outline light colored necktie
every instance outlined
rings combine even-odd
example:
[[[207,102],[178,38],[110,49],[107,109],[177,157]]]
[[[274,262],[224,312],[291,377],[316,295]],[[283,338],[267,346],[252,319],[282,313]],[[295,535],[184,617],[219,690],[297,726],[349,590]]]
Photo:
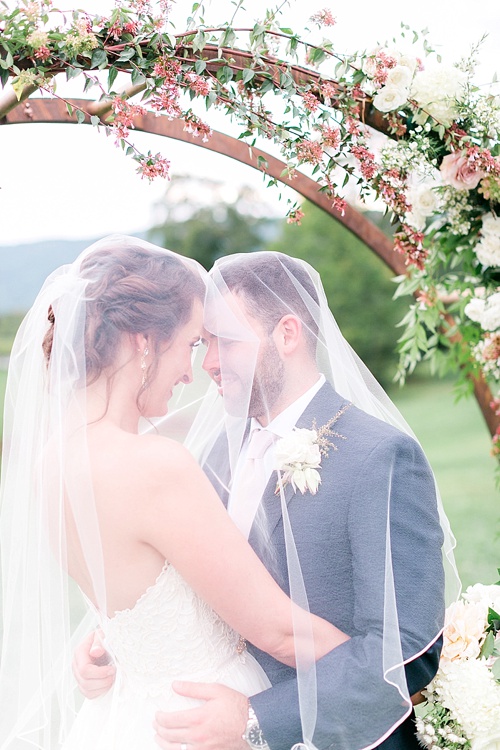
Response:
[[[262,496],[270,477],[270,472],[265,460],[265,454],[276,438],[274,434],[265,429],[257,428],[251,434],[242,468],[238,474],[231,492],[229,507],[229,514],[244,535],[248,538]]]

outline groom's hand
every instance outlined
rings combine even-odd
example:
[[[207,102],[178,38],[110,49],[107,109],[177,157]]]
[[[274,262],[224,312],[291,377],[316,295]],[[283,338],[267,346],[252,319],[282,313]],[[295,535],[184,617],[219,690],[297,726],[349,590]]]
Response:
[[[182,750],[248,750],[248,745],[242,738],[248,720],[248,700],[246,696],[224,685],[174,681],[173,688],[178,694],[205,701],[201,706],[177,712],[157,712],[154,726],[156,733],[155,741],[164,750],[181,750],[181,746],[186,746]]]
[[[110,658],[102,643],[100,630],[89,634],[75,649],[72,666],[74,675],[80,690],[84,697],[91,699],[98,697],[106,693],[112,687],[115,677],[115,668],[110,662]]]

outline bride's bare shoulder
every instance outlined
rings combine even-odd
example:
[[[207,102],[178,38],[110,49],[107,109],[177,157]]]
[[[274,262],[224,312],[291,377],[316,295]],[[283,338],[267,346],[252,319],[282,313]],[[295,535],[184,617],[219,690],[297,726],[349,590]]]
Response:
[[[160,435],[141,435],[135,440],[134,453],[134,459],[144,466],[151,480],[163,480],[165,473],[177,475],[187,472],[202,472],[192,455],[183,445],[176,441]]]

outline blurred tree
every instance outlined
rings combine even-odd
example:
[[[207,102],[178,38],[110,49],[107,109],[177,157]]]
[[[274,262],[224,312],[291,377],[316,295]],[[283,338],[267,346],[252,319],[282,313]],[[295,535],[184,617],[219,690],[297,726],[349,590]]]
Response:
[[[395,349],[399,333],[396,326],[407,310],[407,303],[402,299],[392,300],[396,287],[391,280],[392,272],[357,238],[343,226],[311,203],[306,202],[301,206],[305,214],[300,227],[283,223],[279,237],[268,245],[268,249],[287,253],[295,257],[304,259],[318,271],[322,279],[329,304],[345,337],[377,378],[386,388],[395,373],[398,361]],[[389,228],[387,220],[381,214],[375,213],[369,217],[380,224],[385,231]]]
[[[208,270],[219,257],[240,252],[248,252],[264,249],[270,238],[277,235],[277,219],[269,217],[268,205],[249,187],[242,187],[237,190],[216,180],[204,180],[183,176],[174,176],[166,192],[164,201],[156,205],[157,219],[155,225],[148,233],[148,240],[184,255],[194,258]]]

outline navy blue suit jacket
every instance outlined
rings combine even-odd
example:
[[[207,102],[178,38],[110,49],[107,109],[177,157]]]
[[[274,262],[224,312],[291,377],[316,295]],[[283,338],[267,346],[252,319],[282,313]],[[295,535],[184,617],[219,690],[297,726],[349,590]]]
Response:
[[[438,668],[444,612],[444,580],[441,552],[442,541],[433,476],[420,446],[410,437],[351,405],[334,426],[346,440],[333,439],[339,447],[321,461],[321,484],[316,495],[296,493],[287,487],[287,505],[311,611],[333,623],[352,637],[317,662],[318,715],[313,743],[321,750],[330,746],[336,750],[358,750],[366,745],[366,723],[358,744],[347,747],[342,739],[347,726],[351,738],[363,724],[363,709],[370,701],[370,681],[380,668],[373,655],[382,652],[376,634],[381,632],[381,585],[385,546],[388,472],[392,472],[390,499],[391,546],[397,607],[406,675],[410,695],[426,687]],[[250,699],[271,750],[287,750],[302,739],[295,671],[249,645],[269,677],[272,687]],[[249,542],[277,581],[288,592],[288,573],[280,503],[274,492],[277,477],[273,474],[261,502],[274,555],[272,560],[255,523],[250,533]],[[347,403],[329,384],[323,385],[296,424],[311,429],[314,419],[319,427],[324,424]],[[379,747],[384,750],[419,748],[410,716]],[[224,439],[208,458],[205,469],[225,503],[227,491],[215,476],[220,478]]]

